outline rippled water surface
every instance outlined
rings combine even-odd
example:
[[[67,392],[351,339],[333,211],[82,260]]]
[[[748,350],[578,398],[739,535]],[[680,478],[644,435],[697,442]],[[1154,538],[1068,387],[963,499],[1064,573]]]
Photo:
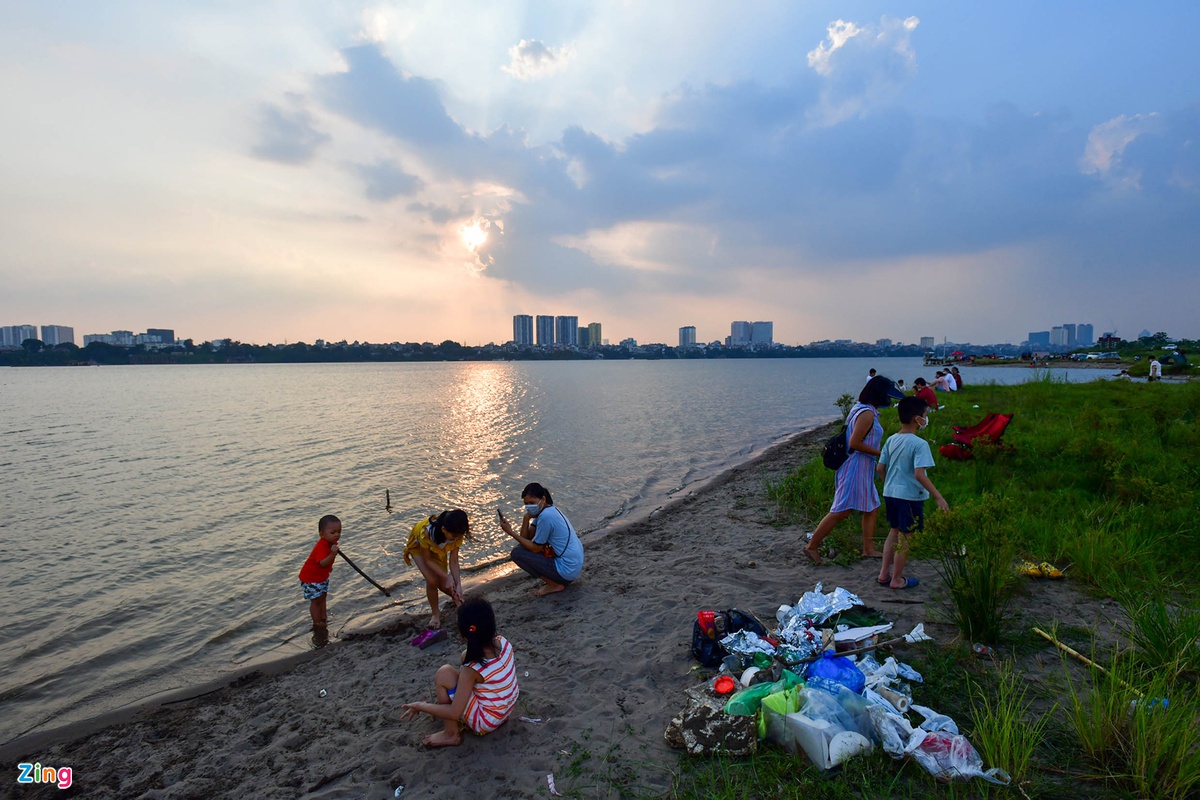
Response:
[[[506,553],[508,541],[492,522],[497,504],[517,514],[521,486],[541,480],[580,531],[652,509],[677,490],[784,437],[835,417],[834,398],[860,389],[870,365],[864,360],[805,360],[565,362],[189,366],[11,369],[0,372],[0,541],[5,547],[9,622],[0,656],[0,712],[9,738],[41,727],[62,724],[216,676],[248,661],[305,643],[309,620],[295,575],[316,539],[315,520],[329,512],[342,517],[344,550],[384,585],[405,582],[393,595],[410,601],[420,594],[400,556],[408,529],[424,514],[453,506],[468,510],[475,535],[461,555],[466,566]],[[331,625],[388,602],[340,562],[330,585]],[[914,359],[889,359],[874,365],[894,377],[933,376]],[[1031,376],[1022,369],[965,370],[967,380],[1021,381]],[[390,492],[393,514],[384,509],[385,490]]]

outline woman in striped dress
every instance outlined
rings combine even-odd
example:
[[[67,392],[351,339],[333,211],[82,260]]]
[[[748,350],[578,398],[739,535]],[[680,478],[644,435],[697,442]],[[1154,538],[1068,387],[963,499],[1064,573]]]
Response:
[[[844,519],[856,510],[862,512],[862,557],[881,557],[874,544],[874,534],[880,499],[875,483],[875,469],[884,433],[879,422],[879,409],[889,407],[892,399],[903,399],[903,395],[889,378],[878,375],[869,380],[860,393],[858,401],[851,409],[847,419],[847,441],[849,457],[835,473],[835,495],[830,511],[819,523],[803,553],[815,564],[821,564],[818,548],[822,540]]]
[[[505,638],[497,635],[494,613],[489,603],[481,597],[467,598],[458,610],[458,629],[468,645],[461,658],[461,667],[444,664],[435,675],[436,703],[419,702],[404,704],[404,719],[412,719],[422,712],[443,720],[443,730],[425,737],[421,743],[429,748],[461,745],[463,725],[482,736],[503,724],[515,706],[519,694],[512,646]]]

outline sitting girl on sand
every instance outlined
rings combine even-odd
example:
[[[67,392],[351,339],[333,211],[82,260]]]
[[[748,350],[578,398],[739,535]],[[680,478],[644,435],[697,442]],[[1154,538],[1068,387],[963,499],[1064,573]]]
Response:
[[[428,747],[458,746],[462,741],[461,729],[464,725],[477,734],[482,735],[494,730],[504,723],[515,706],[519,693],[512,647],[509,641],[497,635],[493,609],[483,597],[470,597],[458,609],[458,629],[468,645],[461,658],[461,668],[446,664],[436,671],[434,682],[437,703],[419,702],[403,704],[403,719],[412,719],[422,712],[443,720],[443,731],[425,737],[421,743]]]
[[[418,644],[430,638],[433,632],[440,630],[439,592],[444,592],[458,605],[462,603],[462,594],[458,554],[463,538],[469,535],[469,523],[467,515],[463,510],[456,509],[442,512],[439,516],[423,519],[414,526],[408,538],[403,554],[405,562],[410,565],[415,562],[426,581],[427,598],[431,608],[431,618],[428,630],[418,637],[419,641],[414,640],[414,644]]]

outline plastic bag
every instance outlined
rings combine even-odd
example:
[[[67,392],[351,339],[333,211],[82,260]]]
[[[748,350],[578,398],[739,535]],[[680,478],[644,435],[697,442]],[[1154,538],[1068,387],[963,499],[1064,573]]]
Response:
[[[977,777],[998,785],[1010,785],[1011,777],[1003,770],[995,767],[984,772],[982,759],[974,748],[964,736],[942,732],[928,734],[908,751],[908,755],[940,781],[947,782],[957,779],[966,780]]]
[[[861,694],[865,685],[866,678],[853,662],[844,657],[837,656],[830,652],[825,652],[822,657],[810,665],[806,676],[808,684],[825,689],[832,694],[836,694],[836,686],[844,686],[857,694]]]
[[[758,711],[763,698],[780,691],[790,688],[803,685],[803,680],[796,674],[784,668],[780,680],[772,683],[761,683],[752,685],[735,693],[724,706],[725,713],[743,716],[754,716]]]
[[[959,734],[959,728],[952,718],[921,705],[911,704],[910,708],[918,713],[924,718],[919,727],[929,732],[943,732],[951,734]]]

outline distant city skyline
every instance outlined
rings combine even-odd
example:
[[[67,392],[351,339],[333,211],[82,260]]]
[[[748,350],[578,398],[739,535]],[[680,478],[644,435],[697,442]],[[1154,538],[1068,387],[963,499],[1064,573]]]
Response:
[[[0,320],[67,324],[80,333],[143,329],[166,320],[195,341],[451,341],[480,344],[506,337],[513,310],[537,306],[603,321],[612,339],[672,342],[682,325],[696,326],[697,341],[723,341],[730,318],[773,320],[775,342],[796,344],[823,339],[1007,342],[1065,319],[1093,319],[1097,331],[1150,329],[1200,339],[1194,297],[1200,295],[1200,160],[1200,91],[1199,4],[939,2],[775,3],[696,6],[674,0],[646,4],[501,0],[471,10],[438,3],[140,4],[65,1],[8,4],[0,36],[0,287]]]

